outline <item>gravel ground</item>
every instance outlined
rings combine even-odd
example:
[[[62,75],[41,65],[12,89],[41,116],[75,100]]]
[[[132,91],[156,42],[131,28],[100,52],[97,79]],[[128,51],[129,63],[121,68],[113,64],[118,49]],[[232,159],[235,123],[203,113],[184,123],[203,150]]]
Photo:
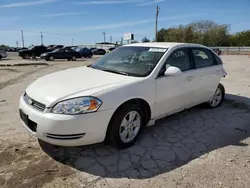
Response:
[[[72,62],[58,61],[47,66],[36,66],[0,69],[0,187],[8,188],[51,187],[80,187],[156,187],[207,188],[216,187],[249,188],[250,182],[250,108],[248,104],[250,100],[250,59],[246,56],[222,56],[225,63],[225,67],[229,75],[222,82],[225,86],[227,94],[227,99],[221,108],[213,109],[205,109],[199,106],[163,119],[159,120],[155,126],[146,128],[135,146],[128,149],[119,151],[110,146],[98,145],[82,147],[56,147],[35,139],[24,130],[20,123],[18,112],[18,101],[25,88],[37,78],[52,72],[91,63],[91,60]]]

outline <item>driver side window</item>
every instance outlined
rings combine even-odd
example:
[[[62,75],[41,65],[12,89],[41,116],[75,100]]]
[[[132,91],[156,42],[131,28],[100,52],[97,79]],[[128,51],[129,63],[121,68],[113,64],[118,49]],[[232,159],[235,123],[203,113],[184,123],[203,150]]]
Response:
[[[178,50],[171,54],[169,58],[168,58],[166,63],[165,66],[168,64],[171,66],[177,67],[178,68],[182,71],[185,71],[190,70],[191,66],[190,64],[190,60],[189,56],[188,49],[181,49],[179,50]]]

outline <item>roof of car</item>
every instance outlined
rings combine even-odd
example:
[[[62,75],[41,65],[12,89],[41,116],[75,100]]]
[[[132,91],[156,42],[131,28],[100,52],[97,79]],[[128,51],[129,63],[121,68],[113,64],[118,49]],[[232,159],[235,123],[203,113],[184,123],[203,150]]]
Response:
[[[126,46],[134,46],[149,47],[167,48],[176,47],[174,46],[192,47],[204,47],[208,48],[207,47],[202,45],[190,43],[183,43],[167,42],[150,42],[148,43],[136,43],[125,45]]]

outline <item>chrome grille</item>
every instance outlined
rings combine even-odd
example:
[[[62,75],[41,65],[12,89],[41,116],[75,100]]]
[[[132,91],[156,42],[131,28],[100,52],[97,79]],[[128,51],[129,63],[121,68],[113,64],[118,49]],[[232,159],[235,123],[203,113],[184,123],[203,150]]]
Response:
[[[46,107],[47,106],[33,99],[27,95],[27,94],[26,92],[23,96],[24,99],[27,104],[32,107],[40,111],[44,111]]]

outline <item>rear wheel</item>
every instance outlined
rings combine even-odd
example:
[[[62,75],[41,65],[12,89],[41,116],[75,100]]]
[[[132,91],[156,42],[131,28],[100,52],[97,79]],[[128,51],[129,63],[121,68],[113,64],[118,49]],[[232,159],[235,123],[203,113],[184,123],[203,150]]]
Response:
[[[143,114],[141,110],[138,105],[132,104],[129,105],[126,105],[121,108],[117,113],[115,113],[110,123],[107,134],[107,137],[115,147],[122,149],[128,148],[129,147],[133,145],[136,141],[142,129],[144,122]]]
[[[220,82],[211,100],[206,103],[209,108],[215,108],[220,106],[224,100],[225,94],[225,89],[224,87]]]
[[[25,54],[25,55],[21,57],[24,59],[29,59],[30,57],[30,55],[29,54]]]

